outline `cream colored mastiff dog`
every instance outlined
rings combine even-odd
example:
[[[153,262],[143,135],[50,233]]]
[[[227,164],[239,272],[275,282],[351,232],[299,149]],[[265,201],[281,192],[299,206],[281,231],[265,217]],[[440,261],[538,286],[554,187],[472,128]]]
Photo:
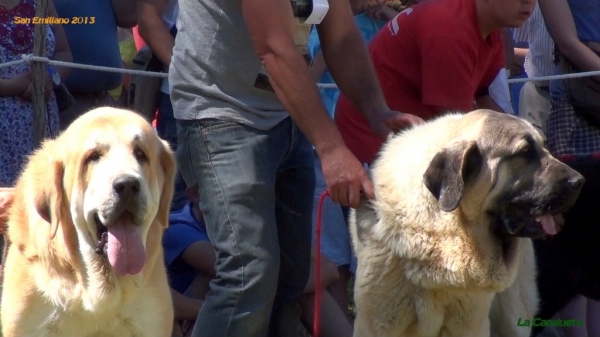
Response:
[[[559,229],[552,216],[566,210],[574,203],[585,180],[581,175],[555,159],[544,149],[542,137],[529,123],[515,117],[486,110],[480,110],[465,114],[451,114],[416,127],[390,139],[383,148],[371,171],[376,195],[376,201],[366,202],[351,214],[351,234],[358,261],[355,288],[357,315],[354,335],[362,337],[411,337],[432,336],[483,337],[492,335],[509,336],[529,336],[529,327],[517,327],[518,318],[532,319],[537,309],[534,256],[530,238],[555,234]]]
[[[161,243],[164,230],[167,226],[176,168],[174,158],[168,144],[157,137],[149,123],[133,112],[105,107],[88,112],[80,117],[57,139],[45,141],[42,147],[32,155],[14,190],[14,199],[8,219],[8,250],[5,262],[0,316],[3,337],[73,337],[170,336],[173,323],[173,311]]]

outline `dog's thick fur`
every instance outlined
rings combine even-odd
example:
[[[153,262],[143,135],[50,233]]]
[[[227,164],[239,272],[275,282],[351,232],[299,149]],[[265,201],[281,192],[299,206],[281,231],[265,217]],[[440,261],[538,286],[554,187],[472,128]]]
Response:
[[[5,263],[1,312],[2,333],[4,337],[24,336],[169,336],[172,328],[173,312],[164,264],[161,240],[167,221],[173,190],[175,163],[173,155],[167,144],[158,138],[149,124],[133,112],[111,108],[99,108],[79,117],[58,139],[46,141],[30,159],[15,188],[14,202],[10,210],[8,225],[9,247]],[[109,237],[105,243],[100,243],[102,237]]]
[[[549,227],[556,228],[551,215],[564,211],[573,204],[584,182],[583,177],[551,156],[542,146],[542,137],[530,124],[515,117],[486,110],[480,110],[465,114],[451,114],[413,128],[388,140],[371,170],[376,198],[351,212],[350,225],[353,244],[358,260],[355,288],[357,314],[354,335],[363,337],[404,336],[410,337],[433,336],[482,337],[493,335],[514,336],[528,336],[530,331],[528,327],[517,327],[517,319],[532,319],[537,309],[534,254],[530,237],[545,236]]]

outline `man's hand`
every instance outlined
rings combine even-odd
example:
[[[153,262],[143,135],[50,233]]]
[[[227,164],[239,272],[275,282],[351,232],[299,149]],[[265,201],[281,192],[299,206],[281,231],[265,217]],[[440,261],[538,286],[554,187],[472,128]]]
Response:
[[[332,201],[340,204],[344,206],[349,206],[355,208],[360,205],[360,193],[363,192],[368,199],[374,199],[374,191],[373,186],[364,168],[352,153],[344,146],[340,146],[330,151],[320,155],[320,158],[323,172]]]
[[[365,11],[366,15],[372,19],[377,19],[385,21],[388,21],[394,18],[399,12],[386,5],[378,3],[376,5],[368,7]]]
[[[390,133],[395,133],[400,131],[413,125],[418,125],[424,123],[423,119],[414,115],[388,110],[380,110],[379,112],[366,114],[369,123],[374,133],[386,140]]]

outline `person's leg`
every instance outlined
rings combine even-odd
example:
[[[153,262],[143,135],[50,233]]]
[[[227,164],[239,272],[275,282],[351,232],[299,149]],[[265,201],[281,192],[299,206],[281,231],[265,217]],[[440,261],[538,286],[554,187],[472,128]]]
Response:
[[[175,118],[172,105],[169,94],[159,92],[157,103],[158,107],[158,115],[156,123],[156,130],[159,137],[167,141],[173,151],[177,151],[177,140],[178,136],[177,129],[177,122]],[[179,170],[175,178],[174,194],[171,204],[171,210],[174,211],[179,210],[186,205],[189,199],[185,196],[185,191],[187,187]]]
[[[339,276],[336,265],[325,256],[321,256],[321,283],[324,290],[331,284],[339,279]],[[303,292],[305,295],[314,293],[316,288],[316,251],[313,249],[311,254],[310,269],[309,277]]]
[[[546,133],[546,126],[551,106],[549,94],[536,87],[536,85],[532,82],[528,82],[523,85],[520,94],[518,116],[528,121],[545,135]]]
[[[350,266],[349,264],[343,265],[337,267],[339,278],[331,283],[327,288],[327,289],[336,301],[342,310],[348,315],[349,302],[348,283],[351,277]]]
[[[276,203],[275,191],[277,167],[284,160],[289,139],[275,136],[281,132],[283,122],[268,131],[259,130],[231,122],[212,120],[178,121],[179,135],[177,157],[183,177],[189,186],[197,186],[200,194],[200,208],[203,213],[209,237],[216,251],[216,277],[210,282],[210,290],[200,311],[193,332],[193,336],[217,337],[222,336],[266,336],[277,287],[280,259],[275,213]]]
[[[316,241],[316,225],[319,220],[321,221],[321,247],[322,253],[338,267],[340,277],[329,285],[328,290],[344,312],[348,312],[348,291],[347,286],[350,275],[349,267],[352,259],[352,251],[350,241],[349,231],[344,213],[341,206],[332,202],[331,198],[325,198],[322,207],[322,218],[317,220],[317,213],[321,195],[327,188],[323,174],[320,160],[315,152],[313,156],[315,169],[316,185],[314,196],[313,217],[313,245]]]
[[[576,295],[558,314],[558,318],[565,320],[571,320],[573,319],[584,320],[583,326],[579,327],[574,326],[572,327],[560,327],[565,337],[587,337],[588,335],[586,328],[586,319],[587,299],[581,295]]]
[[[270,336],[292,336],[300,322],[300,307],[299,302],[308,280],[310,269],[311,235],[312,197],[314,193],[315,181],[312,157],[312,147],[306,138],[295,124],[289,119],[281,123],[285,128],[284,133],[279,140],[273,140],[284,144],[286,137],[292,138],[291,145],[286,154],[286,159],[282,164],[277,172],[276,193],[276,215],[277,227],[280,249],[280,263],[278,287],[271,320]]]
[[[320,328],[320,336],[325,337],[348,337],[352,336],[353,332],[352,326],[348,320],[346,315],[339,307],[335,300],[328,291],[324,291],[321,303]],[[305,327],[311,331],[314,324],[314,293],[304,295],[301,302],[302,304],[302,321]]]
[[[345,311],[340,308],[332,295],[329,291],[323,291],[321,301],[321,336],[325,337],[332,336],[352,336],[352,327],[345,314]],[[300,303],[302,309],[301,322],[308,331],[313,332],[314,322],[314,303],[315,299],[316,275],[315,263],[316,253],[313,248],[311,263],[311,267],[310,276]],[[324,289],[329,287],[335,282],[339,280],[339,276],[336,265],[325,256],[321,256],[321,282]]]
[[[190,298],[195,299],[188,302],[188,309],[192,308],[196,311],[191,319],[175,320],[183,336],[191,336],[192,331],[199,311],[204,302],[206,296],[210,289],[209,284],[212,278],[199,274],[187,288],[183,295]],[[172,291],[172,293],[175,311],[176,312],[175,316],[177,319],[177,308],[175,302],[177,294]]]
[[[585,323],[586,321],[588,336],[600,336],[600,301],[593,300],[591,299],[587,299],[587,309]]]

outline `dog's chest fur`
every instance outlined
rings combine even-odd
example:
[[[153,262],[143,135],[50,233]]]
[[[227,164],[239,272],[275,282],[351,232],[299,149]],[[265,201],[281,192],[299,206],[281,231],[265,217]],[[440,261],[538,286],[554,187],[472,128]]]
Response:
[[[6,299],[19,295],[25,300],[21,302],[22,306],[10,308],[10,315],[15,315],[19,318],[12,335],[26,336],[87,337],[118,336],[149,336],[166,333],[164,321],[168,315],[170,299],[166,281],[158,286],[145,283],[142,275],[119,278],[112,273],[107,273],[99,257],[94,257],[95,263],[89,266],[90,273],[83,283],[77,282],[74,276],[54,270],[54,277],[50,278],[40,270],[34,268],[29,271],[20,269],[21,275],[16,279],[10,279],[11,282],[19,282],[21,294],[5,294]],[[155,269],[152,277],[160,279],[163,277]],[[15,263],[13,253],[6,263]],[[102,282],[89,282],[95,279],[102,279]],[[148,310],[148,308],[158,308],[155,310]]]
[[[416,316],[416,321],[411,322],[408,328],[406,336],[464,336],[483,337],[489,335],[489,321],[487,317],[494,294],[487,292],[478,292],[459,290],[447,290],[431,291],[423,290],[419,293],[414,293],[410,301]]]
[[[362,279],[370,285],[357,283],[355,290],[359,298],[386,298],[385,303],[361,303],[365,306],[374,305],[379,306],[381,316],[375,318],[370,328],[357,326],[357,330],[385,333],[380,336],[408,337],[443,336],[485,337],[489,335],[489,320],[487,316],[495,293],[484,291],[470,291],[458,289],[424,289],[411,283],[404,275],[406,265],[399,259],[390,259],[388,254],[381,254],[387,257],[379,261],[384,268],[378,269],[372,255],[369,267],[356,271],[363,274]]]
[[[75,305],[65,308],[51,305],[44,297],[38,296],[34,303],[35,308],[28,319],[39,322],[37,326],[33,325],[31,331],[26,333],[27,336],[82,336],[91,337],[114,336],[148,336],[161,330],[161,323],[160,313],[147,311],[148,307],[159,307],[165,304],[149,290],[144,296],[136,296],[135,301],[124,302],[120,300],[117,307],[104,308],[100,307],[93,312],[88,311],[81,307],[75,311]]]

